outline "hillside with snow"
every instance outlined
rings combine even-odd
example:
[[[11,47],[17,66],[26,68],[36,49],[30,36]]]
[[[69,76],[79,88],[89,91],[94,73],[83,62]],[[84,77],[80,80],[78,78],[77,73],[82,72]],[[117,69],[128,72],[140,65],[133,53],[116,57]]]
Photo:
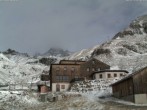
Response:
[[[16,56],[16,55],[11,57],[11,58],[6,57],[5,55],[1,53],[0,56],[0,85],[11,83],[11,84],[18,83],[24,83],[35,82],[39,80],[40,74],[41,74],[45,71],[48,71],[49,70],[49,66],[44,65],[40,63],[33,63],[29,64],[28,62],[31,62],[36,60],[37,59],[29,58],[30,57]]]
[[[130,25],[126,28],[120,32],[117,33],[111,40],[104,43],[91,49],[81,50],[83,51],[78,52],[75,54],[70,55],[67,59],[74,59],[87,60],[94,57],[108,64],[114,69],[125,69],[129,71],[130,72],[136,71],[138,69],[142,67],[147,66],[147,15],[145,15],[140,17],[139,17],[130,23]]]
[[[69,51],[58,48],[51,48],[50,50],[45,53],[41,55],[41,54],[39,55],[31,56],[26,53],[21,53],[11,49],[6,50],[6,51],[0,53],[0,85],[16,84],[29,83],[34,83],[40,80],[40,75],[43,74],[49,74],[50,63],[51,64],[56,63],[58,62],[66,56],[67,56],[71,53]]]

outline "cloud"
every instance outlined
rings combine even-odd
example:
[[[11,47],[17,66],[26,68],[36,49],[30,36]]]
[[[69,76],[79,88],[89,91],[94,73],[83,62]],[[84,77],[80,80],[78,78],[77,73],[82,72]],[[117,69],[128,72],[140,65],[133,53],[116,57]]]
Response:
[[[102,0],[47,0],[18,0],[15,2],[1,2],[0,5],[0,35],[0,50],[4,50],[8,48],[13,48],[19,51],[32,53],[39,52],[46,52],[49,48],[54,46],[64,48],[72,51],[76,51],[84,48],[88,48],[101,43],[107,40],[112,37],[119,31],[126,27],[132,20],[141,15],[146,14],[147,6],[147,2],[131,2],[120,0],[112,0],[111,1]]]

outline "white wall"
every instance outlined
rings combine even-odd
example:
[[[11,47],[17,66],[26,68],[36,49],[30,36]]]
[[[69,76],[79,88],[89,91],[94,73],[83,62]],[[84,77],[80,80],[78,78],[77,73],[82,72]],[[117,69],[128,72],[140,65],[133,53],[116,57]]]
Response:
[[[95,73],[94,76],[95,74],[95,79],[106,79],[119,78],[126,76],[128,74],[124,72],[102,72],[100,73]],[[108,78],[108,74],[112,75],[110,76],[112,77]],[[114,77],[114,74],[117,74],[117,77]],[[120,74],[123,74],[124,76],[120,76]],[[102,75],[102,78],[100,78],[100,75]]]
[[[59,84],[60,86],[60,92],[67,91],[69,89],[70,85],[70,83],[52,83],[52,92],[56,92],[56,85]],[[63,89],[62,90],[61,85],[65,85],[65,89]]]
[[[138,104],[147,104],[147,94],[136,94],[135,97],[135,103]]]

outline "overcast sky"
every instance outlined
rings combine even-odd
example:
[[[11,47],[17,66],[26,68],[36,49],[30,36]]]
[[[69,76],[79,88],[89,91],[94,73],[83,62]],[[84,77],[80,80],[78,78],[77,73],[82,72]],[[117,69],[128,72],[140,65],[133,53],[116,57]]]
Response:
[[[52,47],[58,47],[70,50],[71,51],[78,51],[82,49],[89,48],[102,43],[113,37],[116,33],[122,30],[129,25],[130,22],[137,17],[142,15],[147,14],[147,0],[87,0],[0,0],[0,51],[3,51],[9,48],[11,48],[21,52],[27,52],[33,54],[37,52],[44,53]]]

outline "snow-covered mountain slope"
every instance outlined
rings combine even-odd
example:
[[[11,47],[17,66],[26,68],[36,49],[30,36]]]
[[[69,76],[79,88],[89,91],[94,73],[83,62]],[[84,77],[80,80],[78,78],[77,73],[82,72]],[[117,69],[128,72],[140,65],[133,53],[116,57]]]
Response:
[[[89,49],[85,52],[89,54],[84,54],[83,50],[75,54],[74,54],[67,58],[68,59],[85,59],[94,57],[110,65],[112,68],[125,69],[131,72],[136,70],[142,67],[147,66],[147,15],[145,15],[140,17],[139,17],[130,24],[127,28],[120,32],[115,35],[112,40],[106,42],[97,47],[98,48]],[[78,54],[78,58],[77,56]]]
[[[9,49],[1,53],[0,54],[0,86],[1,84],[16,83],[25,83],[36,82],[40,80],[40,75],[43,74],[49,74],[49,70],[50,64],[52,64],[58,62],[62,59],[65,57],[61,57],[59,56],[67,55],[67,51],[61,50],[63,49],[56,50],[50,49],[50,53],[53,53],[48,56],[46,53],[47,56],[41,55],[43,56],[30,56],[26,53],[21,53],[11,49]]]
[[[9,49],[1,53],[0,54],[0,86],[1,84],[16,83],[24,83],[35,82],[40,80],[40,75],[43,74],[49,74],[49,68],[50,64],[52,64],[58,62],[70,53],[69,51],[65,51],[62,49],[57,49],[51,48],[46,54],[39,56],[30,56],[26,53],[21,53],[16,51],[12,49]]]
[[[64,59],[73,59],[84,60],[88,60],[91,56],[91,55],[95,49],[99,47],[99,45],[95,46],[93,48],[85,49],[84,49],[78,52],[74,52],[76,53],[69,55],[71,56],[69,56]]]
[[[28,63],[36,60],[38,59],[33,59],[32,57],[28,57],[19,55],[13,55],[7,54],[7,56],[1,53],[0,56],[0,84],[17,83],[25,83],[38,81],[39,79],[40,74],[42,74],[44,72],[48,72],[49,70],[49,66],[43,65],[45,64],[37,63]],[[7,57],[8,56],[10,57]]]

